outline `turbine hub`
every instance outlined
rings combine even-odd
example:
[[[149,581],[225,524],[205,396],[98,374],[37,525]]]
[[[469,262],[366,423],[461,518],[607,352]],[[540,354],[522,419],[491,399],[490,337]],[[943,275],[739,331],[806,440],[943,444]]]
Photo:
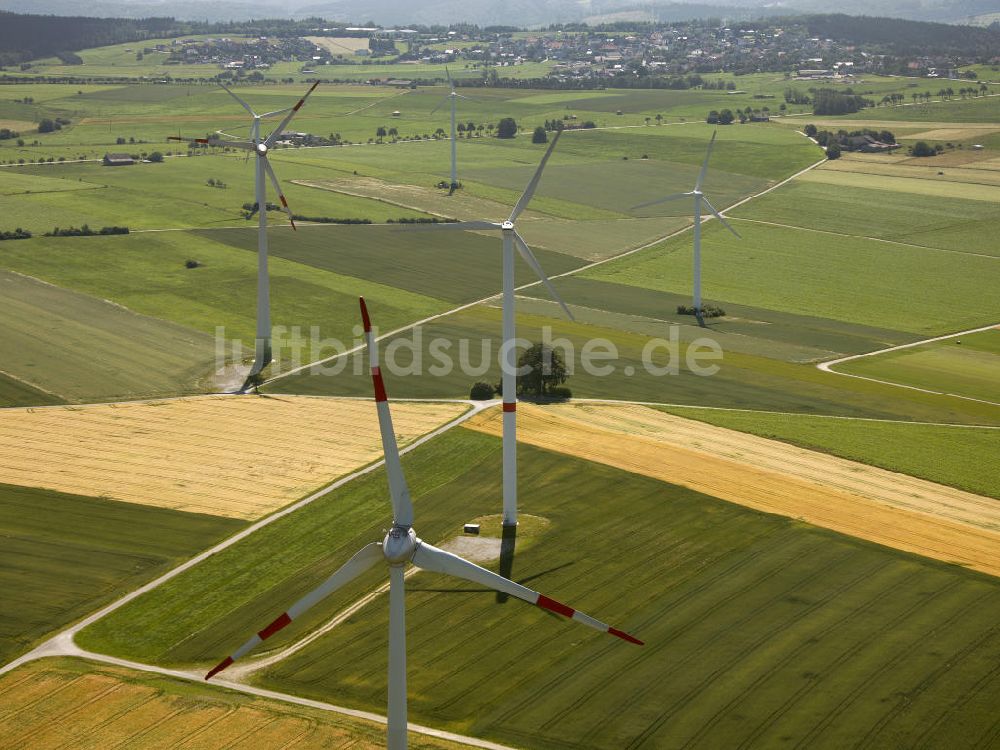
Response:
[[[501,230],[514,230],[514,223],[508,220],[501,223]]]
[[[265,143],[257,143],[256,148],[257,152],[262,155],[266,154],[268,149]]]
[[[406,562],[411,559],[419,542],[412,527],[402,527],[394,525],[387,533],[383,541],[382,550],[387,563],[398,565]]]

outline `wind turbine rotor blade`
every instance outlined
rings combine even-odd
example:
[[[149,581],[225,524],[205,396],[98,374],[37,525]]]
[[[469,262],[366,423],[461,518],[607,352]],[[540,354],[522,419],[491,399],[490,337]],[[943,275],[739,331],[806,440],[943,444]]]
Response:
[[[438,104],[431,110],[429,114],[433,114],[445,104],[449,100],[449,96],[447,95],[442,98]]]
[[[641,641],[628,634],[574,609],[472,563],[458,556],[435,547],[422,541],[417,547],[412,558],[413,564],[422,569],[449,575],[479,584],[510,595],[578,622],[600,631],[605,632],[637,645],[645,645]]]
[[[685,192],[683,193],[679,193],[671,194],[665,197],[657,199],[633,206],[628,210],[636,210],[660,204],[685,197],[689,197],[694,194],[690,192]]]
[[[287,115],[265,140],[264,143],[270,149],[288,124],[298,111],[304,104],[306,100],[317,87],[319,83],[318,79],[294,106],[289,110]]]
[[[718,131],[713,131],[700,172],[697,179],[695,190],[700,192],[707,172],[709,161],[716,137]]]
[[[208,680],[229,666],[265,640],[281,630],[320,601],[353,580],[373,566],[378,561],[384,559],[380,543],[374,542],[365,546],[346,563],[329,577],[318,587],[300,599],[266,627],[250,638],[235,651],[206,674],[204,679]]]
[[[244,100],[239,97],[230,89],[224,84],[220,82],[219,85],[233,98],[249,113],[256,118],[257,116],[253,109]]]
[[[292,109],[291,107],[287,107],[282,109],[265,113],[260,115],[261,119],[286,113]]]
[[[406,527],[413,526],[413,510],[409,490],[402,470],[398,446],[394,430],[386,392],[379,364],[370,318],[364,298],[360,297],[360,306],[370,364],[385,462],[388,478],[395,525]]]
[[[534,271],[539,278],[544,284],[555,301],[560,305],[567,316],[571,320],[575,320],[574,316],[560,296],[556,291],[548,277],[530,248],[518,232],[515,229],[514,234],[515,244],[521,256],[525,261]]]
[[[445,66],[447,80],[453,92],[455,87],[454,82],[451,76],[450,77],[450,72],[447,66]]]
[[[702,197],[703,203],[707,206],[712,214],[738,239],[742,239],[740,235],[736,231],[703,195]]]
[[[455,230],[471,231],[494,230],[501,229],[501,225],[493,222],[483,221],[465,221],[461,222],[446,222],[422,224],[406,224],[397,227],[396,231],[426,231]]]
[[[219,140],[215,139],[198,138],[177,136],[168,136],[166,140],[188,142],[193,142],[205,144],[221,143]]]
[[[272,167],[266,157],[262,157],[265,169],[284,210],[288,215],[292,228],[297,231],[293,216],[287,201],[281,189],[280,184]]]
[[[523,212],[532,198],[536,190],[547,162],[556,146],[562,131],[556,130],[555,135],[552,139],[529,184],[517,202],[508,220],[512,222]]]
[[[389,628],[388,690],[387,721],[387,750],[406,750],[407,744],[406,650],[405,611],[405,582],[403,565],[390,567],[390,582],[389,603],[390,607]]]

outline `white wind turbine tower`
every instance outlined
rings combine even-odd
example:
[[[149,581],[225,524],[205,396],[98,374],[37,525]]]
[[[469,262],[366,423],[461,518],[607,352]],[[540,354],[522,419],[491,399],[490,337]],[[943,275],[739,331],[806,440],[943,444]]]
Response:
[[[698,175],[694,189],[688,192],[672,194],[662,198],[635,206],[632,210],[660,204],[669,201],[686,197],[693,197],[694,207],[694,223],[693,227],[694,241],[693,268],[693,304],[699,325],[704,325],[702,311],[701,286],[701,240],[702,204],[738,239],[742,238],[713,206],[703,193],[702,189],[717,131],[713,132],[701,169]]]
[[[205,680],[210,679],[328,596],[381,561],[389,566],[389,638],[387,744],[388,750],[404,750],[407,746],[407,716],[404,569],[408,562],[421,569],[453,576],[502,592],[635,644],[644,645],[638,639],[565,605],[421,540],[413,528],[413,509],[407,484],[403,472],[370,320],[365,303],[362,297],[360,302],[370,363],[394,520],[383,540],[366,545],[323,583],[298,601],[206,674]]]
[[[446,76],[451,89],[450,93],[443,98],[441,102],[432,109],[430,115],[438,110],[445,101],[450,101],[450,127],[451,170],[450,193],[452,193],[458,188],[457,175],[457,141],[456,118],[456,100],[460,98],[463,99],[468,99],[468,97],[458,94],[455,89],[455,85],[446,66]]]
[[[285,128],[318,85],[317,80],[294,106],[280,110],[261,114],[256,113],[246,102],[221,83],[222,88],[240,104],[252,117],[249,141],[172,137],[168,139],[211,144],[246,150],[256,154],[255,195],[258,217],[258,260],[256,333],[254,362],[241,390],[245,390],[256,381],[257,377],[272,361],[267,229],[266,192],[265,176],[269,178],[294,230],[295,226],[290,209],[268,157],[269,151],[280,137]],[[261,137],[260,126],[263,118],[286,114],[277,127],[266,137]]]
[[[555,290],[534,254],[516,228],[515,223],[534,195],[546,164],[558,141],[561,131],[557,130],[525,191],[519,198],[507,220],[501,223],[486,221],[467,221],[428,225],[414,228],[420,230],[500,230],[502,238],[502,353],[503,445],[503,526],[513,528],[517,523],[516,413],[516,363],[512,359],[515,338],[514,247],[544,284],[571,321],[575,317]]]

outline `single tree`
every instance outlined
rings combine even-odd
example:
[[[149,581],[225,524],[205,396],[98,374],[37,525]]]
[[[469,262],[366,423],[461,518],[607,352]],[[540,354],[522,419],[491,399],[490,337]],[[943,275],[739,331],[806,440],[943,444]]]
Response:
[[[512,138],[516,136],[517,130],[517,124],[513,117],[505,117],[500,120],[497,126],[497,138]]]
[[[548,142],[546,130],[543,126],[537,126],[533,133],[532,139],[532,143],[537,144],[544,144]]]
[[[835,141],[831,141],[829,145],[827,146],[826,155],[829,160],[839,159],[841,155],[841,148],[839,144]]]
[[[541,343],[535,343],[520,356],[518,363],[519,368],[529,368],[525,374],[518,377],[518,389],[522,394],[543,397],[554,387],[562,384],[567,380],[568,372],[563,355],[558,351]]]

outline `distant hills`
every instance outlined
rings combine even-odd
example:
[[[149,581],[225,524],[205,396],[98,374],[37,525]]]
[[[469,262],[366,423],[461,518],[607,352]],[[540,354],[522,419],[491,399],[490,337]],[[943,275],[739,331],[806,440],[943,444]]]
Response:
[[[624,21],[676,21],[711,17],[737,21],[764,16],[835,12],[853,15],[860,14],[949,23],[963,23],[993,13],[1000,14],[1000,0],[842,0],[833,6],[826,0],[704,0],[692,4],[669,0],[423,0],[417,3],[409,0],[305,0],[246,2],[242,0],[217,0],[211,3],[189,0],[96,0],[85,5],[87,15],[98,17],[140,18],[156,16],[211,22],[268,18],[324,18],[334,21],[373,22],[384,25],[472,23],[481,26],[493,25],[542,26],[557,23]],[[78,0],[0,0],[0,9],[14,12],[76,16],[83,8]]]

